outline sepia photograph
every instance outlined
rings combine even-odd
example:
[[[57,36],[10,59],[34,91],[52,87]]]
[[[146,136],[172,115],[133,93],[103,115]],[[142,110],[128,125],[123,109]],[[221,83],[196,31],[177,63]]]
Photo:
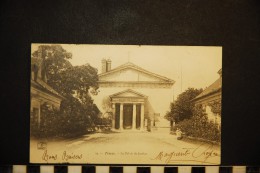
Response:
[[[222,46],[175,46],[149,45],[111,45],[32,43],[31,47],[30,106],[30,163],[47,163],[114,164],[195,165],[221,165],[221,121],[222,113],[221,109],[222,91]]]

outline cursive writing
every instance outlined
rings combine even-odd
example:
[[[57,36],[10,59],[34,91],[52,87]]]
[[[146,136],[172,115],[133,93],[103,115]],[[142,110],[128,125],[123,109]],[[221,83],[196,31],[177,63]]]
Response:
[[[167,164],[173,161],[173,158],[182,157],[186,157],[190,155],[191,154],[189,149],[184,150],[186,151],[180,152],[171,152],[169,153],[161,151],[154,159],[151,160],[159,160],[165,162]]]
[[[62,155],[62,160],[66,161],[71,160],[78,159],[78,160],[82,159],[82,154],[78,154],[70,153],[68,154],[65,150]]]
[[[75,160],[75,159],[79,160],[82,159],[83,155],[81,154],[67,153],[69,152],[65,151],[62,154],[62,155],[59,155],[59,159],[60,157],[61,156],[61,159],[64,161]],[[43,152],[42,159],[43,160],[47,162],[53,160],[51,161],[56,161],[58,158],[58,154],[49,154],[47,150],[46,150]]]
[[[57,154],[51,155],[52,154],[48,154],[47,150],[45,150],[42,156],[42,160],[43,160],[47,162],[50,160],[57,160],[57,156],[58,158]]]
[[[198,161],[204,163],[206,163],[209,158],[214,157],[220,157],[220,154],[212,149],[214,148],[213,144],[201,143],[198,147],[194,148],[182,148],[181,150],[168,152],[161,151],[151,160],[156,160],[161,161],[167,164],[173,163],[177,161]]]
[[[213,149],[214,145],[212,144],[202,143],[202,144],[198,146],[198,147],[193,150],[192,155],[193,158],[197,158],[202,157],[204,158],[204,162],[206,162],[207,159],[211,157],[215,157],[220,156],[219,153],[215,152]]]

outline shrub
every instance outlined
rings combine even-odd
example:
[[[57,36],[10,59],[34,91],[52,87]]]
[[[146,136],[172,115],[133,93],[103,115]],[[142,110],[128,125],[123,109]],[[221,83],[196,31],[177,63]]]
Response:
[[[220,141],[221,132],[220,131],[217,124],[214,123],[209,121],[207,115],[201,106],[196,106],[193,110],[193,114],[192,118],[188,119],[186,119],[182,121],[176,125],[176,128],[179,128],[188,136],[199,138],[201,138],[213,141]]]
[[[31,122],[31,135],[32,137],[41,138],[60,137],[64,137],[73,136],[86,133],[87,127],[91,127],[92,126],[90,118],[87,116],[75,114],[76,115],[69,114],[53,109],[50,108],[46,105],[42,105],[41,108],[41,122],[39,127],[38,124]]]

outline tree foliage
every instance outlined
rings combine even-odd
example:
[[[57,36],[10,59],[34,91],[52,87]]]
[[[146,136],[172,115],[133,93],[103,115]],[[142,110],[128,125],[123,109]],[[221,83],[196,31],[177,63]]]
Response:
[[[51,121],[55,122],[57,121],[57,125],[65,127],[61,130],[63,132],[66,126],[71,128],[67,129],[77,128],[81,130],[87,126],[92,126],[97,118],[98,118],[99,110],[92,100],[91,95],[97,94],[98,84],[98,80],[97,69],[87,64],[79,66],[73,66],[68,60],[72,58],[72,54],[63,49],[61,45],[41,45],[36,51],[32,53],[32,57],[42,58],[42,67],[45,71],[42,71],[42,76],[47,75],[47,83],[55,90],[61,94],[64,98],[61,104],[59,113],[48,112],[51,114],[56,114],[61,116],[49,116],[57,119]],[[56,130],[57,133],[60,130]],[[60,118],[62,120],[57,120]],[[69,126],[73,126],[74,123],[74,127]]]
[[[91,93],[96,95],[96,90],[98,89],[98,85],[97,81],[98,81],[97,69],[87,64],[79,66],[73,66],[68,60],[72,58],[72,54],[68,52],[59,45],[41,45],[37,51],[32,54],[33,57],[37,57],[41,56],[44,61],[44,65],[46,70],[47,82],[50,86],[61,94],[65,97],[70,96],[77,94],[79,99],[83,99],[84,93],[88,93],[88,92],[91,87]]]
[[[187,136],[191,136],[193,137],[206,139],[212,141],[220,141],[221,133],[219,128],[217,124],[214,123],[209,121],[207,115],[205,111],[202,107],[203,106],[199,105],[193,108],[193,114],[191,118],[190,119],[186,119],[176,125],[176,128],[180,128]]]
[[[42,59],[43,66],[42,71],[43,69],[42,78],[46,73],[46,77],[47,75],[49,81],[47,82],[55,89],[57,89],[55,83],[59,78],[59,73],[66,70],[67,68],[72,67],[71,63],[67,60],[72,58],[72,54],[63,49],[61,45],[40,45],[37,50],[32,53],[32,57],[37,57]]]
[[[192,114],[192,110],[194,106],[194,102],[193,104],[192,100],[193,99],[202,92],[202,89],[200,89],[188,88],[186,91],[180,94],[175,102],[170,104],[170,111],[167,112],[165,116],[165,118],[171,121],[175,121],[177,123],[186,119],[187,119],[191,118]]]

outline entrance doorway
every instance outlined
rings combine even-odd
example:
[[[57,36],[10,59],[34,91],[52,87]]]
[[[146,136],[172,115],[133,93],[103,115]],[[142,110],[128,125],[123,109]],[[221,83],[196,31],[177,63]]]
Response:
[[[132,128],[133,114],[133,104],[124,104],[123,113],[123,128],[126,129],[130,129]]]

